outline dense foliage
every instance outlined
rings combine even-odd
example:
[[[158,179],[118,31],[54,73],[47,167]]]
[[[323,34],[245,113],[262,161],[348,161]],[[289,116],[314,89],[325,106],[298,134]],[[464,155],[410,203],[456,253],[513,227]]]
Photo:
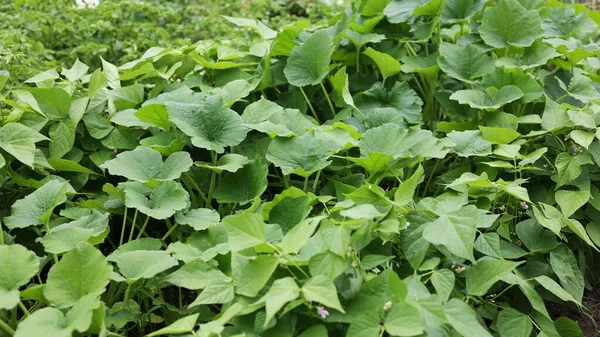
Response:
[[[0,336],[160,336],[383,336],[552,337],[583,336],[576,322],[564,316],[553,321],[545,305],[551,301],[570,302],[582,307],[583,292],[599,282],[600,208],[600,135],[599,14],[579,5],[567,6],[553,0],[448,1],[442,0],[365,0],[352,3],[352,8],[315,25],[304,19],[273,30],[258,20],[223,17],[221,21],[240,26],[235,32],[253,31],[260,39],[231,44],[209,40],[178,48],[150,48],[141,58],[118,66],[101,59],[101,68],[92,71],[80,60],[59,72],[51,69],[29,78],[22,87],[1,90],[0,194],[3,216],[0,244]],[[3,71],[0,84],[10,79]]]
[[[100,57],[116,65],[138,59],[150,47],[179,47],[204,39],[230,40],[234,42],[251,40],[255,34],[248,31],[232,31],[230,26],[219,15],[239,16],[243,15],[259,19],[271,27],[278,27],[287,21],[302,17],[312,20],[322,17],[334,8],[305,0],[153,0],[101,0],[96,7],[86,6],[79,7],[74,0],[0,0],[0,68],[10,72],[13,81],[19,83],[43,69],[48,69],[57,66],[70,66],[77,58],[94,69],[101,66]]]

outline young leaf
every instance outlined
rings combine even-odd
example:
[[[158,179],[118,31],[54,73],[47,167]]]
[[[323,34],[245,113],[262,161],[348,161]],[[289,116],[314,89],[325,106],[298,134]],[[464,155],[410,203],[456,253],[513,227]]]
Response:
[[[125,203],[127,207],[137,209],[142,213],[156,219],[165,219],[170,217],[178,211],[185,209],[189,206],[189,193],[178,183],[170,180],[161,182],[153,189],[149,188],[141,183],[133,182],[128,183],[125,187],[125,194],[126,198]]]
[[[284,69],[284,73],[286,78],[290,84],[298,87],[302,87],[319,84],[329,72],[329,65],[334,49],[334,44],[327,30],[320,30],[314,33],[301,44],[294,47],[291,52]]]
[[[479,322],[476,317],[476,314],[471,307],[460,300],[454,298],[445,304],[444,311],[448,320],[454,329],[461,335],[465,337],[490,337],[492,336]]]
[[[502,310],[498,316],[496,323],[501,337],[528,337],[533,330],[533,326],[528,316],[517,310],[511,308],[507,308]]]
[[[389,77],[390,77],[399,73],[401,69],[400,63],[390,55],[377,51],[369,47],[362,53],[364,54],[372,59],[377,65],[385,81]]]
[[[260,214],[245,212],[238,215],[231,215],[223,218],[222,222],[229,236],[229,244],[231,251],[235,252],[250,248],[265,242],[263,216]]]
[[[23,246],[16,244],[11,245],[0,245],[0,309],[4,309],[9,310],[14,308],[20,302],[19,291],[20,287],[28,283],[30,279],[38,273],[39,266],[39,262],[36,255]]]
[[[485,295],[491,286],[498,281],[505,275],[509,273],[520,264],[518,263],[505,260],[498,260],[491,258],[482,258],[466,270],[466,285],[468,293],[477,296]]]
[[[76,248],[65,254],[59,262],[52,267],[48,273],[47,284],[43,291],[45,296],[49,302],[60,308],[64,308],[73,306],[81,299],[87,295],[99,295],[103,293],[112,273],[112,268],[100,251],[93,246],[86,242],[80,242]]]
[[[345,312],[340,303],[338,297],[336,288],[332,281],[321,275],[315,275],[303,285],[301,291],[304,297],[308,301],[320,303],[327,307],[335,309],[345,314]]]
[[[188,152],[177,152],[172,154],[163,162],[161,153],[151,148],[138,148],[138,149],[121,153],[113,159],[102,164],[101,167],[108,170],[110,174],[115,175],[123,176],[130,180],[141,182],[143,183],[151,181],[165,181],[177,179],[185,172],[189,170],[193,162]]]
[[[54,208],[63,203],[67,200],[66,193],[68,184],[53,179],[22,199],[15,202],[11,207],[11,215],[4,219],[6,225],[9,229],[16,228],[23,228],[46,223],[50,218]]]
[[[170,256],[170,254],[164,251],[156,251],[137,250],[133,251],[125,252],[119,255],[114,259],[119,269],[119,272],[126,278],[128,283],[132,283],[140,279],[149,279],[170,268],[177,265],[177,260]]]

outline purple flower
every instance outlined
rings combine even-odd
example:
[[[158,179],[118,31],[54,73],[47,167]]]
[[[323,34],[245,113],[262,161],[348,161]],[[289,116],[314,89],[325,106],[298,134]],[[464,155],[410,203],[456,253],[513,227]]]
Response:
[[[520,207],[524,210],[528,210],[529,206],[528,205],[525,201],[523,201],[520,203]]]
[[[329,313],[323,306],[319,306],[317,309],[319,315],[324,319],[329,315]]]

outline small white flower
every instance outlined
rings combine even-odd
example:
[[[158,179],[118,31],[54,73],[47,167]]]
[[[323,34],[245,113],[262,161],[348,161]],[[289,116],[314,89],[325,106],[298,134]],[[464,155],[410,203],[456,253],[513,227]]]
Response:
[[[392,301],[388,301],[384,304],[383,309],[385,311],[387,311],[391,309],[392,307]]]
[[[407,229],[410,225],[410,222],[406,221],[406,227]]]

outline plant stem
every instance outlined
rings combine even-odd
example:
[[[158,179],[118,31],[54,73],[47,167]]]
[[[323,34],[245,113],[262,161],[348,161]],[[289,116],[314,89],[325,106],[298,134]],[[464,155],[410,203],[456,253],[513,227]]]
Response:
[[[132,221],[130,233],[128,238],[128,242],[132,241],[135,228],[136,220],[137,222],[138,209],[136,209],[134,215],[133,221]]]
[[[2,320],[0,320],[0,328],[4,329],[10,336],[13,336],[15,332],[9,325]]]
[[[357,75],[359,73],[360,65],[360,50],[357,46],[356,55],[356,71]]]
[[[206,207],[210,209],[212,209],[212,197],[216,184],[216,177],[217,173],[213,170],[211,174],[211,178],[208,195],[207,198],[207,202]],[[215,152],[211,150],[212,165],[216,167],[217,160],[217,156]]]
[[[330,99],[329,95],[326,90],[326,89],[321,81],[320,84],[320,86],[327,101],[332,113],[335,118],[336,114],[336,113],[332,103]]]
[[[316,112],[313,107],[304,91],[300,86],[299,88],[311,112],[313,116],[319,124],[321,123]]]
[[[143,234],[148,223],[150,218],[150,216],[147,216],[141,229],[136,238],[136,239],[140,239]]]
[[[427,191],[432,180],[440,160],[437,160],[433,168],[428,180],[426,184],[423,192],[422,197],[425,197],[427,193]]]
[[[123,243],[125,231],[127,216],[128,209],[129,208],[125,207],[124,215],[123,218],[121,234],[120,235],[119,245],[120,247]]]
[[[2,225],[0,222],[0,245],[4,245],[4,239],[2,227]]]
[[[306,176],[304,181],[303,190],[305,193],[308,187],[309,176]]]

